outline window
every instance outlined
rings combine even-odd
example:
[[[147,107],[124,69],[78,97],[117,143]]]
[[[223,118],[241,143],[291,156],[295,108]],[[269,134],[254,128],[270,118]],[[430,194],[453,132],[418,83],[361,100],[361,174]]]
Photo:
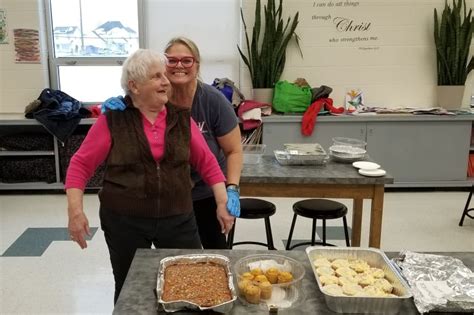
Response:
[[[207,83],[212,83],[213,79],[226,77],[239,84],[239,57],[237,47],[240,36],[240,0],[48,0],[46,9],[49,34],[49,46],[50,78],[52,88],[60,89],[83,102],[99,103],[111,96],[124,94],[120,86],[121,65],[127,56],[141,46],[163,52],[166,43],[174,36],[185,36],[195,41],[201,51],[201,79]]]
[[[139,0],[48,0],[46,9],[49,38],[49,56],[51,83],[52,87],[63,91],[83,102],[100,102],[113,95],[123,94],[120,85],[121,65],[127,56],[140,47],[139,22]]]

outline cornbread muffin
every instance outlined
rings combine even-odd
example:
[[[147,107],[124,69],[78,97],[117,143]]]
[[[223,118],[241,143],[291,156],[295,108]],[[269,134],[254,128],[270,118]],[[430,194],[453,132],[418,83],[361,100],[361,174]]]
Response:
[[[272,285],[271,283],[267,281],[268,282],[262,282],[258,284],[259,287],[261,291],[260,296],[261,299],[270,299],[272,295]]]
[[[255,269],[250,270],[250,273],[254,276],[263,275],[263,271],[259,268],[255,268]]]
[[[269,268],[265,273],[265,275],[270,283],[274,284],[278,282],[278,280],[279,270],[276,268]]]
[[[241,279],[244,279],[253,280],[254,276],[254,275],[249,272],[246,272],[241,275]]]
[[[269,282],[266,276],[262,274],[263,275],[259,275],[255,276],[256,277],[252,280],[258,284],[259,283],[265,282]]]
[[[293,275],[289,272],[280,272],[278,276],[278,283],[287,283],[292,281],[293,279]]]
[[[253,304],[257,304],[261,302],[260,301],[261,290],[258,286],[251,284],[245,288],[244,294],[246,301]]]
[[[239,292],[245,292],[246,287],[252,284],[252,281],[248,279],[243,279],[238,282],[238,286]]]

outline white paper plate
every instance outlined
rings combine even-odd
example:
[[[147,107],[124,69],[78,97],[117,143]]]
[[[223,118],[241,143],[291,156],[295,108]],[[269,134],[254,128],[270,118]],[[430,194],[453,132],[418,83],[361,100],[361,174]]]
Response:
[[[357,161],[352,164],[355,168],[357,168],[367,170],[372,170],[379,169],[380,167],[380,165],[372,162],[364,161]]]
[[[367,170],[365,169],[359,169],[359,174],[366,176],[372,177],[376,177],[383,176],[386,174],[386,171],[382,169]]]

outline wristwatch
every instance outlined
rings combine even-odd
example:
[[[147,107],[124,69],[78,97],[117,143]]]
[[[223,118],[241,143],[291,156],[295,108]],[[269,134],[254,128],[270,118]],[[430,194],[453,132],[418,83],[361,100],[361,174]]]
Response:
[[[238,192],[240,195],[240,189],[239,185],[233,184],[227,184],[226,187],[228,189],[234,190]]]

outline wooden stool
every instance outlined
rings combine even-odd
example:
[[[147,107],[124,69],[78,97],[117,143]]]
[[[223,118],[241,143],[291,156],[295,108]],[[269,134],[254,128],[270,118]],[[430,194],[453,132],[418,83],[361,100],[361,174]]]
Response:
[[[249,244],[266,246],[270,250],[275,250],[271,229],[270,221],[270,217],[276,212],[276,208],[274,204],[270,202],[261,199],[251,198],[240,198],[240,204],[241,210],[239,219],[264,219],[266,235],[267,239],[267,243],[265,243],[254,241],[249,241],[233,242],[235,229],[237,220],[237,218],[234,224],[228,235],[227,245],[230,250],[235,245]]]
[[[326,220],[341,218],[342,216],[345,235],[346,245],[350,247],[349,235],[347,226],[346,215],[348,211],[346,206],[343,204],[332,200],[324,199],[307,199],[294,203],[293,208],[294,214],[286,246],[286,250],[290,250],[298,246],[307,245],[311,245],[313,246],[317,244],[325,246],[334,246],[336,245],[326,243]],[[311,242],[302,242],[291,246],[291,241],[296,221],[298,215],[313,219],[312,228],[312,235]],[[323,233],[322,242],[316,242],[316,225],[317,219],[322,219],[323,223]]]

